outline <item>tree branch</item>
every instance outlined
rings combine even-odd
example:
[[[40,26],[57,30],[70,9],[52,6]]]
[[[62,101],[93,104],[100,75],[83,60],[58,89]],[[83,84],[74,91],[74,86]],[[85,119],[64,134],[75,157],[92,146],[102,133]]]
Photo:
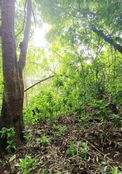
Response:
[[[18,61],[20,69],[22,70],[23,69],[25,65],[26,55],[28,47],[28,44],[30,32],[31,24],[32,10],[32,1],[31,0],[27,0],[27,17],[26,24],[25,28],[23,41],[22,41],[20,45],[20,51],[21,49],[20,54],[19,63]]]
[[[27,88],[27,89],[24,90],[24,92],[28,92],[27,91],[40,83],[44,82],[45,81],[54,77],[54,75],[50,76],[41,80]]]
[[[119,43],[118,45],[116,42],[115,43],[113,39],[105,35],[102,30],[98,30],[98,29],[94,27],[92,28],[93,32],[94,32],[99,36],[104,39],[104,41],[108,42],[111,46],[112,46],[122,54],[122,47]]]
[[[26,19],[26,8],[27,0],[26,0],[24,6],[24,20],[22,26],[22,27],[18,33],[17,32],[16,38],[23,32],[25,25],[26,21],[25,17]]]

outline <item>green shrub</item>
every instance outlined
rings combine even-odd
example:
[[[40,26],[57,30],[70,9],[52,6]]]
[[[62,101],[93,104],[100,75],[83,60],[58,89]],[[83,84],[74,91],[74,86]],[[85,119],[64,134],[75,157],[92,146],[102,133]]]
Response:
[[[37,160],[36,159],[31,157],[32,156],[27,155],[26,154],[24,159],[20,159],[19,164],[20,169],[22,170],[23,174],[30,174],[30,168],[35,166],[37,164]]]
[[[66,153],[68,154],[66,155],[73,156],[77,154],[77,150],[76,145],[72,144],[70,146],[69,144],[69,148],[68,146]]]
[[[0,138],[4,138],[7,139],[7,145],[6,149],[9,150],[15,150],[16,149],[16,145],[14,140],[15,136],[15,132],[14,128],[9,128],[3,127],[0,131]]]
[[[40,143],[43,144],[45,144],[49,142],[50,138],[48,136],[44,135],[42,135],[40,139]]]

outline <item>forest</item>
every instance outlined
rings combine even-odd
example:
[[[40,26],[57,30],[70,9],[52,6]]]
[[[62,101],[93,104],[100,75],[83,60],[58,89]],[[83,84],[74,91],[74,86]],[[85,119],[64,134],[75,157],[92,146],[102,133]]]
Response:
[[[122,174],[122,0],[0,0],[0,42],[1,46],[0,51],[0,174]]]

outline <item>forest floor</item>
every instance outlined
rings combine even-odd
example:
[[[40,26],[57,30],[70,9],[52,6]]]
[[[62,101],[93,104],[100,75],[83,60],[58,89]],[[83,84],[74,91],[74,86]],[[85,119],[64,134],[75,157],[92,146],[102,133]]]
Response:
[[[52,121],[44,120],[37,124],[29,127],[26,131],[27,144],[17,148],[16,152],[5,155],[0,160],[0,174],[48,174],[117,174],[122,173],[122,128],[116,128],[111,122],[103,123],[97,120],[88,120],[85,122],[81,121],[78,115],[75,114],[70,116],[63,116]]]

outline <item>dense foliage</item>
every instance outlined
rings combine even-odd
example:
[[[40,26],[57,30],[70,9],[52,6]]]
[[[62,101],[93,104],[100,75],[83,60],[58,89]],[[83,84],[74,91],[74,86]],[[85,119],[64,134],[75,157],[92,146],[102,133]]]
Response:
[[[3,118],[4,124],[0,121],[0,173],[19,173],[28,174],[32,173],[49,174],[74,174],[79,173],[94,174],[121,174],[122,166],[121,168],[122,158],[121,156],[122,148],[121,142],[122,138],[121,132],[122,122],[122,0],[27,0],[9,1],[10,6],[7,5],[7,0],[0,1],[0,7],[2,2],[9,10],[15,7],[15,16],[13,16],[13,24],[15,22],[15,31],[6,33],[11,37],[11,33],[15,33],[15,42],[10,42],[1,47],[0,62],[0,102],[1,114],[0,118]],[[5,79],[5,67],[9,69],[12,75],[17,73],[17,77],[12,78],[9,73]],[[8,55],[3,57],[2,54],[6,45],[9,47],[5,50],[11,53],[10,57]],[[26,33],[28,20],[33,23]],[[4,66],[6,57],[10,59],[9,65]],[[2,23],[6,22],[3,19],[5,9],[1,9],[2,13]],[[19,65],[19,60],[23,59],[23,52],[22,48],[24,48],[24,61]],[[10,21],[8,21],[8,28],[13,29]],[[7,94],[12,99],[6,104],[7,98]],[[39,41],[41,37],[39,45],[35,45],[35,39]],[[9,37],[2,37],[2,41],[6,41]],[[5,86],[13,90],[6,91]],[[11,50],[12,44],[16,49]],[[37,31],[37,37],[34,36]],[[12,64],[13,69],[9,67]],[[22,92],[21,96],[17,95]],[[13,79],[14,83],[10,83]],[[25,43],[25,48],[22,44]],[[24,125],[23,122],[23,115],[24,117]],[[22,127],[17,125],[22,124]],[[18,139],[22,140],[17,142]],[[8,155],[5,155],[7,151]]]
[[[92,116],[87,113],[88,108],[97,108],[101,109],[100,113],[95,115],[108,119],[112,117],[120,117],[119,113],[120,113],[122,104],[122,58],[121,54],[114,45],[110,43],[93,30],[94,28],[102,32],[107,38],[112,39],[112,43],[116,43],[121,45],[121,9],[122,5],[121,1],[82,1],[47,1],[41,1],[39,8],[44,20],[50,23],[51,28],[47,36],[51,46],[47,49],[44,49],[40,55],[44,61],[43,67],[41,71],[47,72],[47,77],[50,71],[51,70],[55,77],[50,81],[40,87],[35,88],[35,91],[38,91],[37,95],[30,98],[30,103],[26,110],[25,119],[36,120],[46,117],[52,118],[58,116],[77,112],[84,116],[88,114],[90,118]],[[36,107],[41,111],[33,119],[32,111]],[[118,112],[114,112],[106,105],[114,104],[118,111]],[[44,67],[48,67],[46,71],[45,71]]]

